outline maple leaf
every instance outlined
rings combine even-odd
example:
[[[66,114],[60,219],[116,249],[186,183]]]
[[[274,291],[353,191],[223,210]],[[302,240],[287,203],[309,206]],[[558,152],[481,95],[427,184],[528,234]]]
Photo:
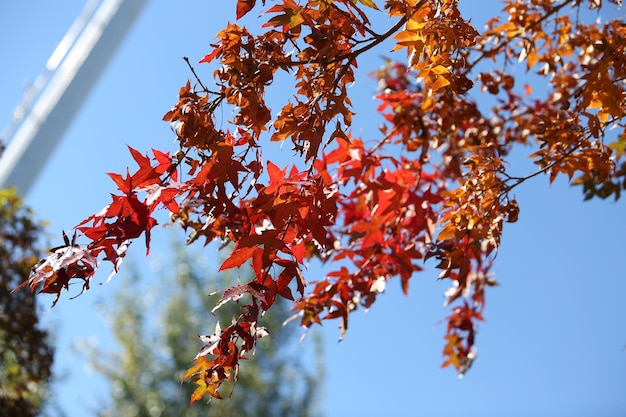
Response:
[[[214,47],[213,51],[209,54],[205,55],[199,62],[200,63],[208,63],[212,62],[212,60],[221,55],[223,50],[223,46],[214,46]]]
[[[119,190],[126,194],[130,193],[133,188],[132,181],[127,169],[127,174],[125,178],[121,175],[116,173],[106,173],[117,185]]]
[[[139,169],[132,175],[131,180],[132,188],[140,188],[160,182],[160,173],[155,170],[151,165],[150,158],[141,154],[141,153],[129,146],[129,149],[133,158],[139,166]]]
[[[278,13],[282,12],[284,13],[273,17],[267,22],[261,26],[263,27],[276,27],[281,26],[284,32],[292,30],[294,34],[299,34],[300,30],[300,26],[304,23],[304,19],[301,14],[302,8],[293,0],[284,0],[284,3],[275,5],[268,10],[267,13]]]
[[[239,267],[248,260],[251,259],[254,254],[258,249],[258,248],[254,246],[246,247],[242,247],[236,246],[230,256],[226,259],[224,261],[218,270],[220,271],[236,267]]]
[[[200,350],[194,359],[195,360],[212,352],[217,346],[221,340],[221,328],[218,320],[216,324],[215,332],[211,335],[200,335],[199,337],[201,341],[205,344]]]
[[[379,10],[379,9],[373,0],[358,0],[358,2],[366,6],[374,9]],[[352,1],[355,2],[354,0]]]
[[[253,9],[256,3],[256,0],[239,0],[237,1],[236,12],[236,19],[240,19]]]
[[[237,301],[247,294],[251,295],[256,299],[263,303],[266,301],[266,297],[264,293],[264,288],[257,283],[253,282],[246,284],[232,286],[226,289],[211,293],[209,296],[222,292],[222,296],[211,312],[214,312],[225,304],[231,301]]]
[[[276,165],[270,161],[267,161],[267,166],[270,183],[263,191],[267,194],[272,194],[277,193],[280,187],[284,184],[285,180],[286,172],[286,168],[282,169],[282,170]]]

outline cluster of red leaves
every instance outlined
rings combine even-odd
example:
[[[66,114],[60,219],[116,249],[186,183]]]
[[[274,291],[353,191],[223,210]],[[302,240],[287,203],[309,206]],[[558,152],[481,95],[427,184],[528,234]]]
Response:
[[[439,278],[451,281],[445,298],[452,311],[447,318],[443,366],[451,365],[462,374],[472,365],[477,323],[483,319],[486,287],[496,285],[489,271],[506,223],[518,220],[519,209],[511,190],[528,179],[547,172],[551,181],[561,173],[584,185],[587,195],[616,196],[626,187],[626,162],[619,162],[626,149],[623,121],[626,115],[626,30],[619,20],[587,26],[578,19],[582,8],[599,8],[601,1],[504,0],[503,17],[493,17],[482,35],[461,14],[454,0],[385,0],[380,8],[373,0],[279,0],[268,8],[259,34],[229,22],[201,62],[214,65],[215,91],[188,83],[181,89],[179,102],[164,117],[175,129],[180,149],[172,156],[153,150],[153,159],[130,150],[139,167],[133,175],[110,174],[120,192],[102,212],[88,218],[75,229],[89,243],[80,246],[75,235],[34,268],[27,285],[58,296],[74,280],[82,280],[86,290],[100,261],[110,261],[116,272],[130,242],[144,234],[148,248],[156,207],[163,207],[188,234],[188,240],[232,242],[232,251],[219,270],[250,266],[254,279],[222,291],[220,303],[238,302],[241,310],[228,327],[200,338],[206,343],[185,376],[198,384],[192,402],[207,394],[218,399],[220,384],[236,379],[240,361],[253,351],[257,339],[268,333],[258,322],[279,296],[294,301],[295,316],[305,328],[326,319],[339,319],[343,338],[352,310],[370,307],[392,277],[399,277],[403,291],[408,291],[410,279],[428,259],[438,260]],[[385,41],[407,52],[407,64],[388,61],[378,72],[378,112],[384,117],[377,140],[361,140],[348,132],[354,115],[347,86],[354,82],[358,57]],[[506,159],[513,145],[536,143],[532,156],[540,169],[525,176],[510,175]],[[290,141],[297,159],[284,168],[262,157],[261,144],[266,130],[271,141]],[[292,75],[294,90],[277,114],[271,112],[265,97],[279,71]],[[547,85],[546,97],[533,96],[531,87],[517,88],[510,68],[521,62]],[[307,281],[303,271],[307,261],[316,257],[330,269],[324,278]],[[222,106],[233,110],[228,130],[215,127],[214,112]],[[395,23],[384,31],[377,31],[369,18],[376,13],[389,15]],[[236,15],[239,20],[258,7],[255,0],[237,0]],[[493,106],[485,113],[473,93],[493,95]],[[621,128],[622,134],[607,146],[608,128]]]
[[[157,223],[151,214],[161,205],[174,212],[179,211],[175,198],[179,192],[174,185],[178,175],[169,155],[153,149],[154,165],[149,158],[132,148],[128,148],[138,165],[137,171],[132,174],[127,173],[125,177],[119,174],[111,173],[109,175],[117,185],[121,195],[112,195],[112,202],[98,213],[87,218],[76,227],[72,240],[63,232],[64,245],[51,249],[52,254],[33,267],[29,280],[24,282],[21,286],[29,285],[32,291],[41,285],[41,292],[56,294],[53,306],[57,302],[63,289],[68,289],[71,280],[82,280],[84,293],[89,287],[92,278],[102,259],[109,262],[114,266],[109,279],[116,273],[132,241],[144,234],[148,254],[150,243],[150,232]],[[85,246],[77,243],[77,231],[90,241]],[[165,186],[162,177],[169,178],[173,183]],[[142,201],[138,196],[139,192],[146,195]]]

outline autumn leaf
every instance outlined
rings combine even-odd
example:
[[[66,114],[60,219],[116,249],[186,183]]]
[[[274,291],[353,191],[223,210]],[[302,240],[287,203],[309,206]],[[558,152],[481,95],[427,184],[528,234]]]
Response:
[[[264,190],[265,194],[273,194],[277,193],[280,187],[284,184],[285,180],[286,172],[286,168],[282,169],[282,170],[276,165],[270,161],[267,161],[267,166],[270,183]]]
[[[239,267],[248,260],[251,259],[257,248],[253,246],[251,247],[238,247],[234,249],[232,253],[222,264],[219,269],[220,271],[236,267]]]
[[[199,337],[201,341],[205,344],[200,350],[194,359],[195,360],[208,354],[212,353],[219,343],[221,339],[221,328],[218,320],[215,331],[212,335],[200,335]],[[187,373],[185,377],[188,377]]]
[[[374,9],[379,10],[376,4],[375,4],[373,0],[358,0],[358,2],[366,6]]]
[[[223,50],[223,46],[216,46],[211,53],[204,56],[199,62],[200,63],[208,63],[212,62],[215,58],[220,56]]]
[[[240,19],[253,9],[256,3],[256,0],[237,0],[236,13],[236,19]]]
[[[249,294],[262,303],[266,303],[266,297],[264,293],[265,288],[256,283],[252,282],[244,285],[235,285],[220,291],[209,294],[210,295],[214,295],[221,292],[222,296],[211,312],[214,312],[225,304],[231,301],[237,301],[247,294]]]
[[[283,4],[276,4],[267,11],[268,14],[273,13],[283,13],[273,17],[266,23],[261,26],[263,27],[283,27],[283,31],[288,31],[295,28],[299,28],[302,23],[304,23],[304,20],[301,14],[301,7],[293,0],[284,0]],[[299,33],[299,29],[294,32]]]

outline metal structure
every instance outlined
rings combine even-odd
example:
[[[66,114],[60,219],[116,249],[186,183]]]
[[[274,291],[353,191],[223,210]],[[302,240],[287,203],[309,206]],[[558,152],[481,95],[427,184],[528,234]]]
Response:
[[[58,144],[102,72],[146,4],[148,0],[90,0],[57,47],[49,59],[45,69],[26,93],[21,103],[14,111],[13,122],[3,136],[8,146],[0,159],[0,187],[13,186],[23,195],[27,194],[51,154]]]

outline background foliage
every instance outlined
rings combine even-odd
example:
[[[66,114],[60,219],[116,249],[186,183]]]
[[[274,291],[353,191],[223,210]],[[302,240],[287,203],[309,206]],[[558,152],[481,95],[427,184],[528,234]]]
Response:
[[[22,291],[11,292],[28,276],[31,267],[41,254],[37,249],[37,243],[42,233],[42,225],[36,221],[33,212],[25,207],[13,188],[0,190],[0,416],[37,416],[49,395],[49,387],[52,377],[51,371],[54,351],[46,331],[42,329],[39,321],[38,308],[34,294]]]
[[[224,397],[230,397],[230,401],[212,401],[207,404],[188,404],[195,387],[190,384],[182,384],[181,380],[190,360],[197,352],[196,337],[206,326],[203,314],[211,310],[217,301],[218,295],[206,296],[217,289],[234,284],[234,276],[230,274],[216,275],[206,258],[195,254],[192,250],[175,245],[170,259],[159,259],[157,286],[146,289],[146,280],[141,278],[144,274],[131,268],[125,279],[131,283],[115,297],[115,305],[110,309],[102,309],[110,322],[119,350],[112,354],[84,342],[81,349],[89,358],[90,364],[112,384],[111,395],[93,413],[99,416],[142,417],[248,416],[305,417],[317,416],[323,383],[323,369],[320,350],[316,352],[316,364],[304,360],[303,353],[311,351],[295,345],[297,326],[282,326],[283,321],[289,316],[289,306],[283,301],[263,317],[263,324],[272,333],[258,342],[256,354],[241,369],[237,383],[224,391]],[[236,310],[232,305],[215,312],[213,320],[227,326]]]

